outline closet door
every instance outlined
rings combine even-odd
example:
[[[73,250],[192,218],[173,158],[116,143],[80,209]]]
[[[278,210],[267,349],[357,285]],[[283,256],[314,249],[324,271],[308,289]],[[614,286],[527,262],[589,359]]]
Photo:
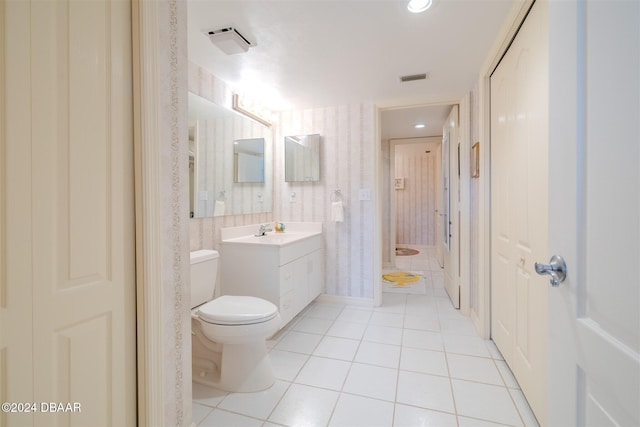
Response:
[[[514,41],[491,78],[491,210],[492,250],[491,256],[492,337],[514,374],[541,425],[546,425],[547,409],[547,370],[548,280],[535,274],[534,262],[549,259],[547,246],[548,226],[548,176],[548,61],[546,3],[536,2]]]
[[[123,0],[67,1],[40,1],[2,1],[3,35],[0,46],[2,101],[2,194],[0,202],[2,238],[0,300],[2,320],[0,344],[1,401],[37,403],[36,413],[1,413],[0,425],[48,425],[93,426],[136,425],[136,374],[132,100],[131,3]],[[65,411],[53,411],[39,403],[62,403]]]

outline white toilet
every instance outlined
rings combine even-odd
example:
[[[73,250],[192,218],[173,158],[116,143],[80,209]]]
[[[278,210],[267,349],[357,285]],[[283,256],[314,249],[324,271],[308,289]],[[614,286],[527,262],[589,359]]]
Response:
[[[219,255],[216,250],[199,250],[190,253],[191,273],[192,360],[193,381],[230,392],[251,392],[263,390],[270,387],[275,382],[267,350],[265,340],[278,330],[281,322],[277,307],[272,303],[263,299],[247,296],[231,296],[227,295],[214,299]]]

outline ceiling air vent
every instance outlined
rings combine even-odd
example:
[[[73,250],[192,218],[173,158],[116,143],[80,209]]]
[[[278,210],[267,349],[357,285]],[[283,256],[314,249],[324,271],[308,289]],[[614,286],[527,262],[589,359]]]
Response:
[[[236,29],[232,27],[228,27],[224,28],[211,30],[206,30],[202,32],[209,37],[210,41],[224,52],[228,54],[235,54],[245,52],[252,46],[252,43],[246,38]]]
[[[400,76],[400,82],[407,82],[411,81],[424,80],[428,78],[430,74],[426,73],[421,73],[423,74],[418,74],[410,75]]]

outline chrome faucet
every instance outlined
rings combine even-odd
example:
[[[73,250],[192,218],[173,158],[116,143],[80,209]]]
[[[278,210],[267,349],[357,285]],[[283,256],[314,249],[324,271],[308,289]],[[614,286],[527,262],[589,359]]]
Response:
[[[254,236],[258,237],[263,236],[267,233],[265,232],[274,231],[270,228],[268,228],[269,224],[263,224],[262,226],[261,224],[258,232],[259,233]]]

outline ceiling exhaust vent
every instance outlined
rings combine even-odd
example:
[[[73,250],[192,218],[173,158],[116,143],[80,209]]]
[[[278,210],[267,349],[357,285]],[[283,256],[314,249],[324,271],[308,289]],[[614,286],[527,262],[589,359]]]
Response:
[[[245,52],[252,46],[251,42],[233,27],[221,28],[223,29],[207,30],[203,31],[205,35],[207,35],[213,44],[219,48],[224,52],[228,54],[235,54]]]
[[[407,82],[411,81],[424,80],[429,78],[429,73],[421,73],[423,74],[418,74],[410,75],[400,76],[400,82]]]

